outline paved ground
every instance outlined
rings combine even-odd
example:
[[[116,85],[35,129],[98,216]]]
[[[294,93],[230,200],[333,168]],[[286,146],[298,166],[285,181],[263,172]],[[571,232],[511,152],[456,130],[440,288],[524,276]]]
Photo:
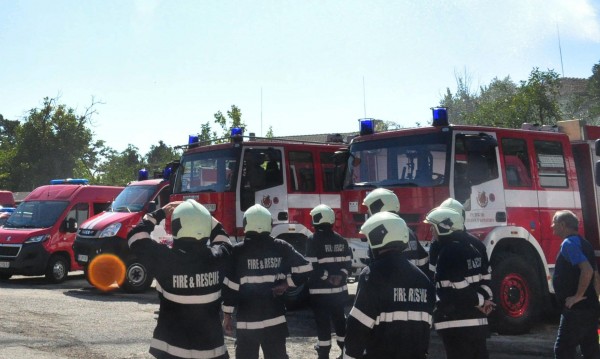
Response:
[[[158,309],[157,295],[153,290],[140,294],[130,294],[119,291],[111,293],[102,293],[91,287],[79,272],[71,275],[68,281],[59,285],[46,284],[42,278],[29,278],[17,277],[7,282],[0,282],[0,359],[48,359],[71,358],[99,359],[132,358],[150,358],[147,352]],[[530,334],[519,336],[505,336],[493,335],[488,343],[492,359],[525,358],[552,358],[552,347],[556,331],[556,322],[539,324]],[[288,318],[291,335],[288,341],[288,350],[291,359],[304,359],[316,357],[312,347],[316,341],[313,315],[308,309],[289,311]],[[443,348],[437,334],[433,331],[429,357],[444,359]],[[227,338],[229,352],[233,358],[234,338]],[[339,355],[339,350],[335,347],[331,356]]]

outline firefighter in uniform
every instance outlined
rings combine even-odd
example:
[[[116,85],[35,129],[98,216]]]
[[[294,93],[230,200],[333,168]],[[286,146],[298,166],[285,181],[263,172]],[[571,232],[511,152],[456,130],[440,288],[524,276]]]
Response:
[[[149,352],[157,358],[229,358],[225,344],[220,320],[221,290],[223,275],[231,246],[227,244],[215,245],[209,248],[206,244],[210,235],[212,217],[207,209],[192,199],[182,202],[172,202],[154,212],[146,215],[140,223],[128,233],[128,242],[132,252],[149,265],[157,281],[156,289],[159,294],[160,303],[158,319]],[[171,222],[174,241],[172,249],[156,242],[149,237],[155,225],[172,213]]]
[[[400,209],[400,203],[397,196],[393,191],[383,188],[377,188],[369,193],[363,200],[363,205],[367,207],[368,212],[370,216],[382,211],[394,213],[399,215]],[[408,259],[426,274],[430,276],[429,267],[429,254],[420,243],[414,232],[409,227],[409,239],[408,246],[405,253]],[[432,273],[430,277],[432,278]]]
[[[382,212],[370,217],[361,228],[361,232],[366,236],[374,257],[369,266],[364,268],[360,276],[355,302],[348,316],[344,358],[393,359],[427,359],[435,295],[433,284],[427,276],[406,258],[402,252],[406,249],[409,239],[409,232],[405,222],[398,216],[392,213]]]
[[[347,241],[333,230],[335,219],[334,211],[326,205],[322,204],[315,207],[310,213],[315,231],[314,235],[309,238],[306,259],[310,261],[313,267],[308,284],[311,305],[314,313],[317,329],[318,343],[315,347],[319,359],[328,359],[332,344],[331,339],[331,321],[335,330],[337,343],[343,352],[346,326],[344,308],[348,299],[348,292],[346,281],[352,266],[352,253]]]
[[[286,342],[288,331],[285,315],[285,305],[282,296],[288,287],[294,287],[305,283],[312,268],[311,264],[287,242],[271,237],[272,221],[270,211],[256,203],[245,211],[243,221],[245,236],[244,240],[233,247],[231,266],[225,278],[223,310],[224,314],[223,324],[226,334],[232,335],[234,326],[232,315],[236,309],[236,359],[258,359],[260,346],[266,359],[287,359]]]
[[[473,236],[467,236],[467,238],[480,253],[482,257],[482,268],[485,273],[486,271],[485,279],[491,282],[491,274],[489,266],[489,260],[486,248],[483,242]],[[440,243],[437,237],[437,232],[433,232],[434,237],[429,250],[429,268],[431,273],[435,273],[437,258],[439,251]],[[448,198],[442,202],[438,208],[448,208],[460,213],[465,221],[465,213],[464,206],[458,201],[452,198]],[[492,301],[493,295],[490,287],[482,283],[483,288],[488,292],[489,298]],[[462,230],[466,231],[466,227]]]
[[[483,256],[471,242],[477,238],[468,238],[470,234],[464,230],[464,220],[462,214],[451,209],[438,207],[427,214],[425,222],[431,224],[438,238],[439,244],[439,251],[435,275],[436,292],[438,299],[434,313],[434,327],[442,339],[448,359],[485,359],[489,357],[486,344],[486,340],[488,336],[488,325],[487,316],[494,308],[489,289],[489,272],[484,266]]]

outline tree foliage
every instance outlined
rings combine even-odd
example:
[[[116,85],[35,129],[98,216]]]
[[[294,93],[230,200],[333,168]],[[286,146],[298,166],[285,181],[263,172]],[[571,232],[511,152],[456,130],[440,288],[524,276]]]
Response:
[[[448,89],[440,102],[441,106],[447,107],[453,123],[498,126],[514,128],[520,127],[522,123],[527,122],[537,123],[541,125],[554,124],[561,119],[561,111],[558,101],[560,83],[558,74],[552,70],[544,71],[534,68],[526,81],[522,81],[517,86],[508,76],[503,79],[494,78],[489,85],[480,87],[478,91],[471,90],[470,81],[468,75],[463,78],[457,76],[457,89],[455,94]]]
[[[231,128],[236,127],[241,127],[246,129],[246,124],[242,121],[241,116],[242,114],[240,109],[236,106],[232,105],[230,110],[227,111],[227,117],[224,116],[220,110],[214,114],[214,122],[220,127],[221,131],[217,134],[216,130],[213,134],[212,140],[216,143],[226,142],[225,138],[227,137]]]

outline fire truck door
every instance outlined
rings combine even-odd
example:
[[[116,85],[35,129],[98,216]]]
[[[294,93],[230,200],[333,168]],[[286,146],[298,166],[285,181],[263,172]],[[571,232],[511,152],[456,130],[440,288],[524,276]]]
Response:
[[[465,223],[467,229],[473,229],[505,225],[507,220],[506,207],[503,184],[499,166],[497,141],[495,133],[455,133],[453,173],[453,196],[464,205],[466,214]]]
[[[287,200],[286,183],[283,152],[281,148],[267,147],[244,148],[242,168],[238,203],[235,208],[238,212],[236,218],[236,227],[243,227],[243,214],[246,209],[255,204],[260,204],[269,210],[272,215],[273,220],[273,224],[288,223],[288,205]]]

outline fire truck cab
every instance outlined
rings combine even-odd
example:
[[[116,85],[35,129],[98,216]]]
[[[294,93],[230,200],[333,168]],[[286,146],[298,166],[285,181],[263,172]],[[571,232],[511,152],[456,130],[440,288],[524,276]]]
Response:
[[[334,210],[337,218],[335,230],[340,231],[342,226],[340,215],[340,195],[341,173],[337,174],[334,159],[335,152],[346,145],[342,143],[320,143],[283,139],[251,138],[247,140],[239,133],[232,135],[230,142],[212,145],[201,145],[193,140],[184,152],[174,179],[172,201],[192,198],[203,204],[224,227],[234,243],[243,239],[243,214],[251,206],[258,202],[271,212],[273,221],[272,236],[288,241],[301,253],[305,253],[307,237],[312,233],[310,210],[320,204],[326,204]]]
[[[120,187],[87,185],[88,181],[83,179],[68,179],[64,180],[52,180],[51,185],[41,186],[32,191],[16,209],[0,229],[0,279],[7,280],[13,275],[45,275],[48,281],[55,283],[65,281],[69,271],[82,270],[81,266],[75,261],[72,246],[78,226],[91,216],[103,212],[124,188]]]
[[[593,142],[600,137],[600,127],[587,126],[580,121],[564,121],[553,127],[526,125],[521,129],[508,129],[489,127],[448,125],[447,116],[441,115],[433,126],[374,133],[372,124],[361,122],[361,135],[353,139],[347,153],[347,167],[342,194],[342,236],[357,240],[362,236],[357,233],[367,217],[367,211],[362,204],[363,199],[373,188],[384,187],[394,190],[401,202],[401,215],[426,247],[431,241],[430,225],[422,223],[426,213],[449,197],[453,197],[464,205],[466,212],[466,228],[486,245],[492,269],[492,283],[495,301],[498,305],[493,320],[498,331],[504,333],[519,333],[527,331],[539,315],[552,304],[552,275],[556,258],[563,239],[553,235],[551,227],[552,217],[557,210],[568,209],[576,213],[581,220],[581,231],[596,249],[597,257],[600,249],[598,211],[599,200],[598,189],[594,181],[594,164],[597,159]]]
[[[82,266],[87,275],[87,266],[98,254],[109,253],[117,255],[125,264],[126,272],[123,288],[130,292],[142,292],[152,284],[153,278],[146,265],[131,253],[127,241],[127,234],[142,218],[145,214],[163,206],[169,202],[170,189],[168,172],[165,177],[161,172],[159,178],[148,179],[148,173],[145,169],[140,171],[139,180],[129,183],[106,211],[96,215],[83,222],[79,228],[73,246],[74,255],[78,264]],[[171,237],[166,231],[166,223],[161,222],[151,234],[153,239],[166,244],[170,244]]]

